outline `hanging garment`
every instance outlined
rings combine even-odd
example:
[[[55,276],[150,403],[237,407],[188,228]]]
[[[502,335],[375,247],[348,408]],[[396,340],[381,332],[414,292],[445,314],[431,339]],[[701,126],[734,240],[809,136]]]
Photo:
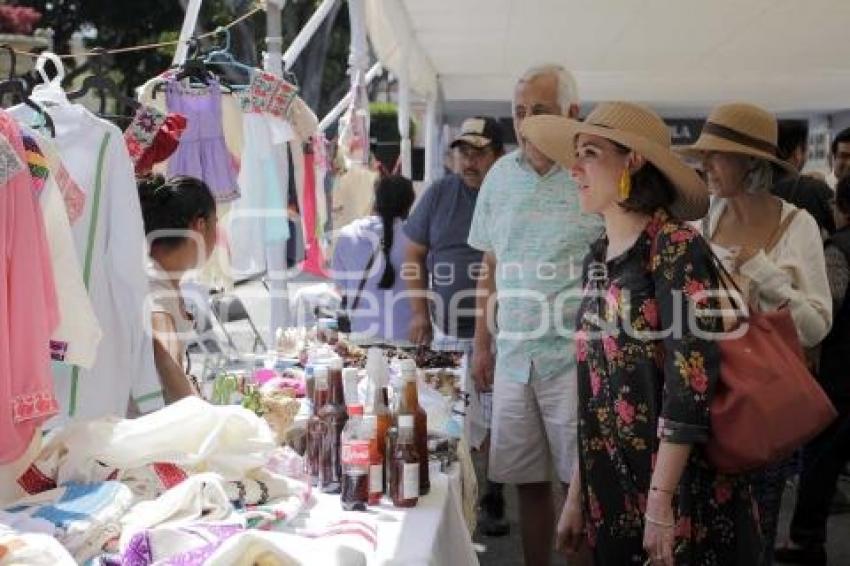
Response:
[[[114,125],[97,117],[80,105],[62,104],[47,107],[56,128],[55,146],[71,176],[86,193],[84,212],[71,229],[85,285],[103,334],[93,367],[88,370],[62,363],[54,363],[54,384],[62,412],[47,424],[47,428],[59,426],[71,418],[91,418],[125,414],[130,393],[135,383],[145,377],[156,376],[148,321],[144,321],[142,305],[148,290],[145,268],[147,255],[144,228],[132,164],[121,131]],[[35,114],[27,106],[17,106],[9,111],[18,120],[30,124]]]
[[[288,163],[286,157],[286,143],[295,137],[288,124],[281,119],[255,113],[246,113],[243,118],[245,146],[242,157],[243,166],[240,172],[239,184],[242,189],[242,198],[232,206],[228,227],[232,266],[236,279],[242,279],[267,271],[266,247],[286,242],[289,237],[287,198],[288,184]]]
[[[53,360],[91,369],[94,363],[102,332],[84,283],[65,204],[55,176],[49,169],[50,164],[42,149],[51,143],[37,134],[25,133],[22,139],[27,150],[27,159],[31,174],[43,188],[39,199],[45,222],[46,233],[50,251],[51,263],[55,279],[62,283],[56,287],[60,317],[59,327],[52,334],[50,342],[50,353]]]
[[[168,164],[168,176],[186,175],[201,179],[208,185],[218,202],[229,202],[239,197],[239,190],[236,177],[236,173],[225,143],[222,122],[221,94],[219,84],[213,81],[210,85],[202,87],[187,86],[175,81],[166,84],[166,99],[169,112],[175,112],[187,117],[188,126],[175,153],[170,158]]]
[[[221,116],[223,133],[230,157],[230,161],[236,170],[239,171],[239,157],[242,153],[243,144],[242,131],[242,98],[241,93],[221,93]],[[158,111],[164,115],[168,113],[165,95],[154,95],[154,90],[157,84],[173,79],[176,74],[175,70],[169,70],[149,80],[143,85],[137,89],[139,102],[145,107]],[[153,173],[167,175],[167,164],[161,163],[153,167]]]
[[[338,231],[355,220],[367,217],[371,214],[374,202],[374,187],[378,177],[378,173],[360,165],[353,165],[350,169],[337,178],[332,195],[332,225],[334,231]]]
[[[187,121],[185,117],[177,113],[165,114],[154,108],[142,106],[137,111],[132,121],[124,133],[124,137],[137,177],[151,172],[155,164],[165,161],[176,151],[181,137],[187,126]]]
[[[70,225],[74,225],[84,213],[86,201],[86,195],[82,188],[74,181],[64,164],[53,141],[33,131],[27,131],[37,140],[39,147],[47,159],[47,166],[56,183],[64,203]]]
[[[43,218],[38,206],[36,189],[27,166],[19,127],[6,112],[0,111],[0,246],[5,252],[0,258],[0,381],[0,465],[20,458],[30,444],[37,427],[59,410],[49,366],[49,339],[59,322],[59,312],[48,243]]]
[[[316,227],[317,237],[323,250],[323,254],[327,256],[326,237],[326,232],[329,219],[329,212],[326,177],[330,169],[330,161],[328,149],[328,142],[323,133],[318,132],[312,138],[312,144],[314,156],[316,195],[317,222]]]
[[[304,191],[302,216],[305,238],[305,260],[301,268],[308,273],[327,278],[328,275],[324,268],[325,262],[323,252],[317,236],[317,202],[316,193],[317,189],[315,169],[312,150],[308,148],[304,153],[303,169],[304,173]],[[324,191],[323,184],[319,189]]]

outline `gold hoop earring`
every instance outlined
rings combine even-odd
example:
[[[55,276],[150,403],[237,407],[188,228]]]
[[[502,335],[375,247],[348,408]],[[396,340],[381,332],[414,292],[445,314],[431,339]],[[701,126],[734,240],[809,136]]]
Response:
[[[631,178],[627,167],[623,172],[619,181],[619,196],[621,201],[624,201],[628,199],[631,191]]]

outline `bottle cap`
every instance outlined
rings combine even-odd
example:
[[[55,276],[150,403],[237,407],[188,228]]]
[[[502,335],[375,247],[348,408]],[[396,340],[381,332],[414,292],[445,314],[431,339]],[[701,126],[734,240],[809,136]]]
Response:
[[[414,419],[413,415],[398,415],[398,426],[401,430],[401,428],[413,428],[414,424]]]

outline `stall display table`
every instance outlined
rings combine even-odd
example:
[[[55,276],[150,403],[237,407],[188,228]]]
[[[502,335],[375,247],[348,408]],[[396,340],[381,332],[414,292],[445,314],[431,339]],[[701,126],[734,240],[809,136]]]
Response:
[[[313,492],[314,500],[301,515],[303,522],[295,521],[293,527],[297,533],[299,529],[311,525],[348,524],[354,532],[360,530],[364,539],[376,532],[374,552],[370,556],[369,564],[377,566],[406,565],[462,566],[479,564],[468,529],[461,512],[461,480],[460,467],[455,464],[448,473],[432,474],[430,493],[420,498],[416,507],[405,509],[393,507],[392,502],[386,496],[379,506],[371,507],[365,512],[341,512],[339,496]]]

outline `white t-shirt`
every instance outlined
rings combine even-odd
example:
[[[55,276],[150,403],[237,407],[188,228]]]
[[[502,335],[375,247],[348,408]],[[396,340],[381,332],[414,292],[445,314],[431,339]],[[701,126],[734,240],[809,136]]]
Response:
[[[165,313],[172,318],[176,333],[176,338],[180,346],[179,362],[185,369],[186,349],[186,344],[195,338],[195,328],[193,319],[186,309],[180,290],[174,286],[172,282],[155,262],[151,262],[149,269],[149,284],[150,294],[147,301],[150,313]]]

